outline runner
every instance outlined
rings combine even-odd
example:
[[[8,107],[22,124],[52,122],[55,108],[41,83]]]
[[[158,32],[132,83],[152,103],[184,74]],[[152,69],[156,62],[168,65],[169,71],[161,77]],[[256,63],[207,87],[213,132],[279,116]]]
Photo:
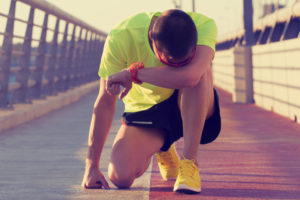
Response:
[[[217,92],[213,87],[212,73],[210,64],[214,56],[217,31],[215,23],[212,19],[197,13],[188,13],[178,10],[168,10],[162,13],[140,13],[125,20],[111,31],[106,41],[99,71],[101,79],[99,95],[95,103],[89,134],[89,146],[85,174],[83,178],[82,186],[86,188],[110,188],[99,168],[100,157],[107,136],[110,130],[113,119],[117,97],[118,93],[125,104],[125,111],[123,115],[123,122],[114,141],[110,163],[108,167],[109,179],[119,188],[129,188],[135,179],[143,174],[148,167],[154,153],[157,157],[161,175],[164,180],[175,179],[174,191],[188,193],[199,193],[201,189],[201,181],[197,161],[197,154],[200,144],[207,144],[216,139],[220,132],[221,122]],[[184,149],[180,159],[176,152],[174,142],[184,136]],[[125,88],[121,91],[120,86]]]

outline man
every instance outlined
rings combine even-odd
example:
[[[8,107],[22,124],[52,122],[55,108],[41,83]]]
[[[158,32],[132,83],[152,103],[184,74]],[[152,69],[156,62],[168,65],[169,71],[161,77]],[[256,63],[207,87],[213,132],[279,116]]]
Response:
[[[217,31],[214,21],[200,14],[188,13],[178,10],[168,10],[162,13],[142,13],[128,18],[111,31],[106,41],[99,71],[101,78],[99,95],[95,103],[89,135],[89,149],[86,161],[86,168],[82,186],[86,188],[110,188],[99,168],[99,163],[101,152],[112,123],[117,97],[120,92],[120,86],[125,87],[119,97],[124,100],[125,110],[123,117],[123,122],[114,141],[110,163],[108,169],[109,178],[118,188],[129,188],[136,178],[142,175],[148,167],[152,156],[157,155],[161,175],[164,180],[175,179],[174,191],[188,193],[199,193],[201,189],[201,183],[197,161],[197,155],[199,143],[204,144],[212,142],[219,135],[221,123],[217,93],[213,88],[212,73],[210,65],[214,55]],[[172,143],[184,136],[184,146],[182,159],[180,160]]]

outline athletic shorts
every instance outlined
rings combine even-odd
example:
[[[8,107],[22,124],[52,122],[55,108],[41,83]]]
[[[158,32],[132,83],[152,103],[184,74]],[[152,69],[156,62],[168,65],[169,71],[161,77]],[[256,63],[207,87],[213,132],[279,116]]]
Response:
[[[132,113],[126,112],[123,114],[123,118],[122,123],[131,126],[141,127],[148,128],[156,128],[162,130],[164,135],[164,143],[160,151],[167,151],[172,144],[183,136],[183,128],[181,115],[180,110],[178,104],[178,90],[175,90],[171,97],[164,101],[146,110]],[[206,120],[204,126],[201,139],[200,144],[206,144],[210,143],[215,140],[218,136],[220,132],[221,128],[221,120],[219,104],[218,95],[216,90],[214,88],[214,112],[212,116]]]

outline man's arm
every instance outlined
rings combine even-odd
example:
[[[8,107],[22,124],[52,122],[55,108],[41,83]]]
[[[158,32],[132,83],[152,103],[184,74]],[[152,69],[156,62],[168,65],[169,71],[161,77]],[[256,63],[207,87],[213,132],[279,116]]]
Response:
[[[86,161],[86,165],[85,174],[83,179],[82,186],[86,188],[99,188],[103,186],[108,190],[109,187],[103,175],[99,170],[99,166],[100,156],[112,124],[113,118],[115,112],[117,96],[110,95],[106,92],[105,88],[106,82],[104,79],[101,79],[99,94],[94,105],[94,111],[93,113],[89,131],[89,139],[88,143],[89,147]]]
[[[196,85],[199,81],[204,73],[209,69],[211,62],[214,56],[214,52],[209,46],[197,46],[196,50],[196,54],[193,60],[188,65],[181,67],[173,67],[163,66],[151,68],[146,68],[139,70],[137,76],[138,80],[162,87],[169,88],[177,89],[189,87]]]
[[[138,71],[137,76],[138,80],[162,87],[176,89],[191,87],[197,84],[203,75],[210,67],[211,62],[214,56],[214,51],[210,47],[201,45],[196,47],[196,54],[193,60],[188,65],[181,67],[177,67],[161,66],[149,68],[145,68]],[[107,92],[113,95],[117,95],[120,91],[121,84],[124,88],[119,97],[122,98],[130,91],[131,87],[131,76],[130,72],[126,68],[124,70],[109,77],[107,83],[106,88]]]

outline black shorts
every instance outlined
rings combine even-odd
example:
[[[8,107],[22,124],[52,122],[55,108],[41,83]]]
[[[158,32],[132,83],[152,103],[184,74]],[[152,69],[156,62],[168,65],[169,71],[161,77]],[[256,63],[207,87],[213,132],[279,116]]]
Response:
[[[182,120],[180,110],[178,106],[178,90],[175,90],[171,97],[164,101],[146,110],[132,113],[125,112],[123,115],[123,121],[126,125],[131,126],[150,128],[155,128],[163,130],[164,136],[164,143],[161,149],[163,151],[167,151],[172,144],[174,142],[183,137],[183,133]],[[218,136],[220,132],[221,128],[221,121],[219,103],[218,96],[216,91],[214,88],[214,107],[215,107],[213,115],[208,119],[205,122],[200,144],[206,144],[211,142],[215,140]]]

